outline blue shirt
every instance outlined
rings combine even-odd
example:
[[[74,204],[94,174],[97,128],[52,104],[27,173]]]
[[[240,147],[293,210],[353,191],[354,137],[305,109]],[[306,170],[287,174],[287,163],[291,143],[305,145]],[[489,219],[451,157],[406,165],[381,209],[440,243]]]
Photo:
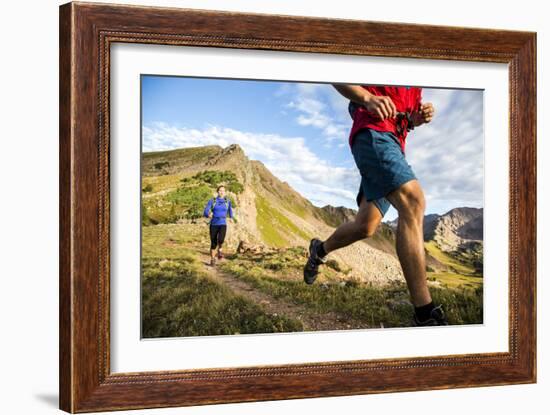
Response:
[[[229,213],[229,218],[233,218],[233,214],[230,200],[226,198],[222,198],[218,196],[209,200],[204,210],[204,216],[208,217],[211,210],[213,212],[213,216],[210,222],[211,225],[226,225],[226,218]]]

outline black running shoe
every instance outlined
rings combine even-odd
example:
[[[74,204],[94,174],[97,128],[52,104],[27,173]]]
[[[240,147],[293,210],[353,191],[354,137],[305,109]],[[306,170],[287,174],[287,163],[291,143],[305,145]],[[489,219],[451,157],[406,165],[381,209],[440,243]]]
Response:
[[[444,312],[441,305],[439,305],[432,310],[430,314],[430,318],[424,321],[419,321],[415,314],[413,318],[413,322],[415,326],[444,326],[448,325],[448,322]]]
[[[320,265],[326,262],[326,258],[322,258],[318,256],[317,251],[318,246],[323,242],[316,238],[311,240],[309,248],[309,256],[304,268],[304,281],[308,284],[313,284],[317,277],[319,266]]]

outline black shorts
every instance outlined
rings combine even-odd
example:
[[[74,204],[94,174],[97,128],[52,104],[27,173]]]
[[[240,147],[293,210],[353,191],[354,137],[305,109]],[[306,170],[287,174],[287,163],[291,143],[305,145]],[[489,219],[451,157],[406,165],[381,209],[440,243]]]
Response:
[[[221,246],[223,243],[225,238],[227,227],[227,225],[210,225],[211,250],[215,250],[217,246]]]

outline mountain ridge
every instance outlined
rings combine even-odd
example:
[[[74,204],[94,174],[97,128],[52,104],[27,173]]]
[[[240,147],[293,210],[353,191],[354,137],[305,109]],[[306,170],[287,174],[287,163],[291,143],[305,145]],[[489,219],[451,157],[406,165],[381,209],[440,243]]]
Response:
[[[144,197],[148,202],[146,206],[153,216],[160,208],[154,204],[165,206],[165,198],[176,190],[183,180],[192,181],[206,171],[213,171],[225,176],[220,172],[231,172],[242,188],[241,193],[229,193],[236,203],[237,223],[230,226],[227,239],[228,245],[235,249],[240,241],[275,247],[299,246],[307,247],[312,236],[326,239],[340,223],[355,219],[356,210],[340,206],[315,206],[287,183],[280,180],[260,161],[249,159],[237,143],[225,147],[217,146],[192,147],[175,150],[143,153],[142,168],[144,179],[152,189]],[[453,215],[426,215],[425,240],[433,245],[427,246],[427,265],[433,269],[445,271],[450,268],[437,258],[440,250],[458,257],[462,260],[482,262],[482,241],[468,237],[478,237],[482,216],[468,211],[462,214],[458,207]],[[395,249],[395,229],[391,223],[382,223],[373,237],[330,254],[345,268],[352,269],[351,277],[378,283],[386,283],[403,278]],[[202,189],[203,199],[209,190],[213,192],[214,187],[211,182],[209,188],[196,184],[189,189]],[[474,243],[475,259],[470,258],[468,245]]]

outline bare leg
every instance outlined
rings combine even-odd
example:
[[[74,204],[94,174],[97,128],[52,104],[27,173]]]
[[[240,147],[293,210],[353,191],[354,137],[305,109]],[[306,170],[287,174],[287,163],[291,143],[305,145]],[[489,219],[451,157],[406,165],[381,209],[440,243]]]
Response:
[[[382,219],[382,214],[374,203],[366,201],[364,196],[360,204],[358,212],[354,221],[344,223],[337,228],[333,233],[323,244],[324,249],[328,253],[335,250],[349,245],[355,242],[366,238],[372,236],[375,232]]]
[[[398,211],[398,221],[396,243],[397,252],[410,293],[413,304],[417,307],[431,303],[431,296],[427,286],[423,230],[423,222],[425,206],[424,194],[418,180],[411,180],[389,194],[387,198],[390,202]]]

